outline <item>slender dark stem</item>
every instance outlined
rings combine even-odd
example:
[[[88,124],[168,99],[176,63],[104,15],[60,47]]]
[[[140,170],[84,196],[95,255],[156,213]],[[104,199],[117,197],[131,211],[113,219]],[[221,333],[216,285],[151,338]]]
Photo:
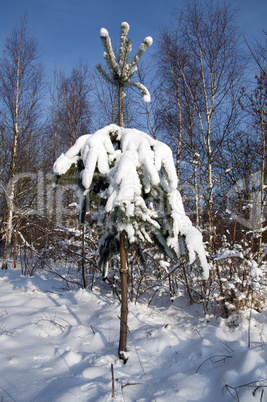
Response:
[[[126,250],[125,246],[125,242],[126,234],[123,230],[120,235],[120,262],[121,292],[121,306],[120,329],[120,337],[118,353],[120,358],[126,363],[127,359],[124,354],[127,348],[127,335],[128,303],[128,272]]]

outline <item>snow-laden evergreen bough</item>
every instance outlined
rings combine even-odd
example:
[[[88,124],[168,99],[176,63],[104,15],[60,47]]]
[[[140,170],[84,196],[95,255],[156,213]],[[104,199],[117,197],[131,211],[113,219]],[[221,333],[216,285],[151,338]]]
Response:
[[[185,214],[180,194],[177,188],[177,178],[171,149],[165,144],[136,129],[123,128],[113,124],[96,131],[94,134],[81,136],[77,141],[66,153],[61,155],[54,164],[54,175],[66,177],[70,171],[76,170],[85,197],[90,208],[96,211],[94,218],[98,224],[106,228],[106,232],[99,243],[100,263],[106,277],[109,259],[118,251],[119,232],[125,231],[129,242],[156,242],[168,259],[186,257],[189,264],[196,264],[203,278],[208,278],[209,268],[206,258],[201,233],[192,224],[190,220]]]
[[[108,32],[104,27],[100,31],[100,35],[105,49],[104,56],[110,71],[111,76],[107,75],[100,64],[97,68],[105,78],[106,80],[111,82],[115,85],[119,84],[123,87],[128,86],[133,86],[137,87],[143,96],[143,100],[146,102],[150,102],[150,94],[147,88],[139,82],[130,80],[137,69],[137,65],[145,51],[152,45],[153,39],[149,36],[145,38],[139,47],[138,51],[131,61],[131,62],[128,61],[129,55],[132,49],[131,41],[128,38],[128,34],[130,27],[127,22],[123,22],[121,25],[119,54],[118,61],[113,50],[110,37]],[[127,95],[123,92],[122,97]]]

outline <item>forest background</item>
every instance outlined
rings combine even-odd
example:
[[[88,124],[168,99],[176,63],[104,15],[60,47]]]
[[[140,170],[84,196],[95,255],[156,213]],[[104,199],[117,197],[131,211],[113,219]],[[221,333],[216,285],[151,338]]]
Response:
[[[147,52],[136,73],[138,80],[151,90],[151,103],[144,103],[138,91],[129,88],[123,105],[124,123],[126,127],[135,127],[168,144],[172,149],[181,192],[186,212],[194,224],[201,229],[211,267],[209,282],[202,283],[184,260],[167,262],[149,243],[143,251],[131,249],[130,268],[131,300],[147,295],[150,303],[156,293],[160,293],[164,284],[171,298],[180,286],[184,286],[191,301],[202,300],[204,307],[225,315],[249,305],[260,310],[264,302],[266,259],[266,140],[267,121],[266,32],[262,30],[262,42],[250,43],[239,29],[236,20],[238,11],[232,3],[206,2],[188,2],[181,11],[173,14],[167,27],[160,30],[152,48]],[[63,277],[69,287],[72,283],[92,288],[98,276],[98,240],[103,233],[101,228],[93,225],[94,211],[90,211],[83,226],[79,225],[79,196],[70,184],[55,188],[52,173],[53,163],[61,153],[70,148],[81,135],[94,132],[99,128],[118,121],[116,92],[97,69],[81,61],[67,73],[57,67],[51,79],[45,78],[44,66],[40,64],[38,44],[30,31],[27,16],[22,16],[4,43],[0,63],[0,240],[0,250],[4,266],[17,266],[18,257],[23,274],[33,274],[36,269],[48,269]],[[110,285],[119,296],[117,267],[115,262],[108,280]],[[53,266],[57,262],[64,266],[64,274]]]

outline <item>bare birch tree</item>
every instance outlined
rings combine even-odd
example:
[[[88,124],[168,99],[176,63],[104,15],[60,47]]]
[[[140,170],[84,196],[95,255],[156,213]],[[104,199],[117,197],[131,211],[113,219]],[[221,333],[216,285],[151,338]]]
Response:
[[[38,131],[38,123],[40,115],[39,101],[40,101],[42,85],[42,68],[38,61],[38,50],[37,43],[30,33],[27,26],[27,18],[23,17],[6,40],[0,66],[0,91],[2,103],[1,107],[3,112],[2,118],[3,134],[8,145],[9,160],[8,171],[9,187],[7,195],[7,207],[5,231],[5,249],[2,268],[7,268],[7,264],[12,238],[13,228],[14,206],[16,194],[15,183],[15,177],[18,172],[18,162],[21,150],[25,143],[29,143],[29,136]]]
[[[249,114],[252,120],[250,137],[254,136],[252,141],[251,137],[249,143],[250,152],[254,151],[254,155],[250,158],[254,165],[246,172],[253,173],[258,172],[259,182],[257,186],[260,194],[259,199],[256,203],[260,205],[255,206],[256,210],[250,212],[253,223],[250,228],[254,233],[254,237],[257,238],[257,259],[260,263],[263,234],[266,229],[264,225],[266,218],[264,214],[266,199],[266,149],[267,127],[267,77],[265,68],[262,67],[258,77],[256,77],[256,88],[250,95],[243,89],[240,104]],[[252,250],[254,245],[255,239],[252,242]],[[252,194],[249,197],[251,203]],[[253,142],[256,144],[252,147]]]
[[[205,173],[208,219],[209,251],[214,252],[214,238],[215,234],[213,193],[215,184],[213,166],[220,153],[220,148],[229,131],[234,118],[234,110],[236,106],[239,83],[241,77],[243,65],[237,51],[238,41],[238,33],[234,21],[235,11],[230,4],[219,4],[211,0],[206,2],[194,1],[189,3],[176,17],[171,30],[167,30],[161,40],[161,45],[165,50],[165,68],[169,69],[169,74],[176,85],[176,101],[178,113],[178,121],[180,125],[177,140],[178,144],[186,144],[188,133],[184,132],[181,137],[181,124],[183,124],[181,108],[188,110],[188,103],[184,102],[185,97],[190,97],[191,110],[193,110],[194,126],[190,135],[197,130],[199,134],[200,145],[203,156],[202,169]],[[185,93],[182,98],[181,87]],[[168,48],[165,41],[169,41]],[[191,140],[187,145],[192,144]]]
[[[78,67],[74,67],[69,77],[62,74],[61,77],[61,107],[59,115],[62,133],[62,135],[68,137],[64,140],[65,145],[72,146],[79,136],[89,132],[91,125],[92,112],[89,97],[91,89],[90,84],[90,74],[88,66],[85,64],[80,63]]]

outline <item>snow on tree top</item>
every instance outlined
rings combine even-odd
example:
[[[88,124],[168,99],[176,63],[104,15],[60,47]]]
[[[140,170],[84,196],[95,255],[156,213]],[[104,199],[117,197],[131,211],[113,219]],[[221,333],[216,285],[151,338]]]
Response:
[[[101,38],[105,38],[108,37],[108,32],[105,28],[101,28],[100,33]]]
[[[110,37],[108,32],[105,28],[101,28],[100,32],[100,36],[103,42],[104,48],[105,48],[104,57],[108,65],[113,82],[123,86],[133,86],[137,87],[143,96],[143,100],[148,104],[150,101],[150,94],[147,88],[139,82],[130,80],[137,69],[137,64],[144,53],[153,43],[153,39],[149,36],[144,39],[132,61],[129,63],[128,57],[132,49],[131,42],[127,37],[130,26],[126,21],[121,24],[119,56],[117,61],[115,53],[113,50]],[[101,65],[98,65],[97,68],[106,80],[110,81],[110,77],[107,76]],[[127,95],[123,93],[125,97]]]
[[[150,47],[153,43],[153,40],[151,36],[149,36],[144,39],[144,43],[148,44],[146,45]]]
[[[130,25],[126,22],[122,22],[121,25],[121,27],[127,30],[128,32],[130,28]]]
[[[80,174],[80,178],[85,191],[84,196],[90,196],[91,187],[96,174],[102,176],[101,181],[106,184],[101,191],[101,199],[105,201],[105,213],[111,216],[118,208],[120,212],[120,218],[115,214],[115,221],[109,218],[109,229],[113,230],[115,225],[118,231],[125,230],[131,243],[137,240],[152,242],[150,234],[154,234],[171,259],[186,254],[190,265],[197,260],[202,268],[202,274],[204,278],[208,277],[209,267],[206,260],[201,234],[192,224],[190,220],[185,214],[180,193],[177,189],[177,177],[171,149],[165,143],[155,140],[149,135],[137,129],[119,127],[114,123],[91,134],[80,137],[77,141],[66,153],[61,155],[54,164],[54,174],[59,176],[65,174],[73,164],[77,166],[80,160],[84,166]],[[164,199],[165,206],[157,209],[155,199]]]

